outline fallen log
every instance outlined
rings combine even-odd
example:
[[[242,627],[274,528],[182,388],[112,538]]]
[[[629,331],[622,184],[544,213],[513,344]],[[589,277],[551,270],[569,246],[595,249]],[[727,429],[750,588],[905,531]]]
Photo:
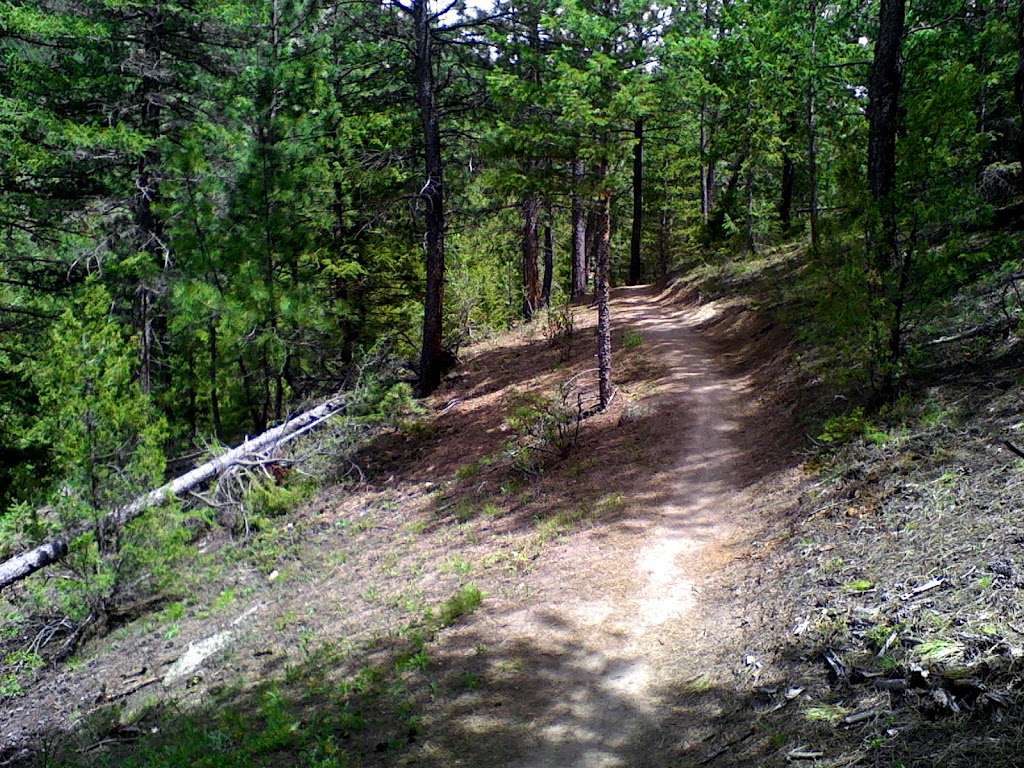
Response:
[[[272,449],[315,427],[344,408],[347,399],[340,395],[330,399],[235,447],[159,487],[148,492],[102,518],[98,525],[104,531],[118,530],[151,508],[178,497],[207,482],[253,455]],[[85,522],[24,553],[15,556],[0,564],[0,591],[65,557],[76,538],[97,529],[97,522]]]
[[[993,338],[1006,334],[1013,329],[1015,323],[1008,321],[1000,321],[982,324],[962,332],[934,339],[924,342],[923,346],[928,347],[938,346],[981,337]]]

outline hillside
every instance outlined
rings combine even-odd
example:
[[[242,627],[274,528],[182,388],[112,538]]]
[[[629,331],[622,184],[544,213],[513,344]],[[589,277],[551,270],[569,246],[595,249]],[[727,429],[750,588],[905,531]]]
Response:
[[[465,719],[465,741],[497,711],[485,748],[491,751],[500,735],[510,756],[522,746],[521,732],[576,731],[576,724],[550,704],[574,689],[580,700],[579,727],[604,732],[622,717],[617,701],[639,711],[656,709],[655,681],[663,678],[662,663],[651,647],[652,631],[666,649],[687,647],[681,637],[707,627],[690,619],[701,574],[726,557],[727,542],[743,534],[740,520],[721,517],[721,506],[737,504],[746,485],[766,472],[780,435],[766,430],[736,327],[710,337],[696,329],[716,326],[716,308],[692,306],[675,284],[667,290],[623,289],[614,300],[625,351],[616,376],[620,388],[613,409],[586,421],[571,455],[529,472],[518,471],[502,452],[510,403],[526,392],[546,392],[587,366],[591,312],[579,309],[571,354],[564,356],[565,339],[545,340],[536,326],[473,348],[420,420],[366,448],[360,459],[365,481],[327,489],[275,522],[274,533],[256,540],[239,563],[220,562],[214,541],[197,563],[196,594],[146,615],[85,649],[65,671],[43,674],[4,715],[5,746],[39,741],[39,725],[56,733],[75,725],[77,744],[131,738],[155,723],[168,740],[182,738],[167,721],[166,699],[218,710],[259,711],[270,689],[280,692],[298,723],[328,687],[349,717],[366,723],[346,734],[346,748],[371,761],[382,743],[381,762],[431,749],[471,750],[453,726]],[[214,656],[186,674],[169,673],[184,655],[212,637],[227,638]],[[474,609],[480,592],[480,609],[450,629],[423,618],[455,595],[456,612]],[[294,747],[309,748],[320,736],[299,732]],[[191,746],[198,751],[209,749],[208,735]],[[113,737],[99,731],[114,720]]]
[[[931,386],[882,425],[859,417],[828,422],[835,444],[809,441],[805,414],[824,407],[800,364],[780,306],[764,291],[800,262],[785,248],[737,277],[690,274],[658,287],[619,289],[614,296],[618,390],[611,409],[585,420],[567,454],[526,456],[510,442],[517,412],[589,374],[593,310],[576,309],[571,334],[537,323],[474,346],[421,413],[361,449],[358,475],[279,512],[255,537],[236,546],[212,529],[189,568],[189,590],[91,642],[63,668],[20,672],[21,693],[2,714],[3,754],[9,764],[38,759],[40,746],[74,764],[163,765],[493,765],[528,766],[808,764],[1014,765],[1019,747],[1017,683],[1024,640],[1017,602],[1019,529],[1012,500],[1020,493],[1016,459],[992,437],[1018,431],[1019,395],[1011,381],[966,380]]]
[[[1024,460],[1024,1],[753,0],[0,0],[0,766],[281,768],[677,768],[681,766],[1024,766],[1022,487]]]

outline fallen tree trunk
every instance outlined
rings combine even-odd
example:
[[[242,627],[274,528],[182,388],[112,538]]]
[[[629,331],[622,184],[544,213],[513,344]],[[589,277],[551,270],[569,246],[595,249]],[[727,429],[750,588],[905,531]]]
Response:
[[[1013,327],[1014,323],[1007,321],[1001,321],[983,324],[959,333],[938,338],[925,342],[923,346],[932,347],[983,337],[993,338],[1008,333]]]
[[[228,469],[254,455],[279,446],[302,433],[312,429],[344,408],[345,396],[336,396],[309,410],[304,412],[220,455],[161,486],[138,497],[125,506],[110,513],[99,521],[100,529],[112,531],[122,528],[147,510],[164,502],[178,497],[220,475]],[[78,537],[97,528],[95,521],[78,525],[29,551],[15,556],[0,564],[0,591],[66,556],[73,541]]]

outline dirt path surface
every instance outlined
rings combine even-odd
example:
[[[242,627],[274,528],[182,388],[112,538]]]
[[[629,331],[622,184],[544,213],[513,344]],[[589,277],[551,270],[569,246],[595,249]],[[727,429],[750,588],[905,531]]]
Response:
[[[497,607],[480,621],[487,626],[467,630],[467,645],[486,649],[492,663],[507,670],[505,696],[491,700],[499,715],[482,715],[480,705],[445,713],[447,731],[487,737],[481,756],[458,762],[467,765],[508,765],[517,768],[604,768],[664,763],[651,756],[658,727],[671,707],[664,694],[670,680],[698,680],[704,671],[681,646],[692,648],[692,639],[710,636],[718,619],[702,609],[698,595],[703,573],[723,554],[721,546],[737,533],[737,511],[742,485],[741,453],[737,448],[743,426],[735,420],[748,382],[727,372],[698,326],[703,319],[699,308],[673,303],[646,289],[620,292],[614,304],[614,321],[640,331],[651,352],[665,367],[653,393],[640,400],[646,417],[658,424],[653,438],[665,441],[667,465],[648,468],[651,483],[638,491],[627,491],[622,521],[576,540],[549,559],[525,589],[532,593],[527,601]],[[447,754],[466,754],[464,746]]]

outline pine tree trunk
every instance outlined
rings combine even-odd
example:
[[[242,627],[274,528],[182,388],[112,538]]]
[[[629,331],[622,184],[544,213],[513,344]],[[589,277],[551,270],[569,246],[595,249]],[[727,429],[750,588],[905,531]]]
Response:
[[[633,164],[632,194],[633,200],[633,213],[630,254],[629,277],[629,284],[634,285],[641,283],[643,279],[643,271],[641,257],[641,253],[643,221],[643,158],[644,122],[642,118],[637,118],[634,123]]]
[[[572,164],[573,182],[573,190],[571,204],[571,227],[572,231],[571,242],[571,298],[575,301],[580,299],[586,292],[588,277],[586,250],[587,233],[585,215],[581,197],[578,189],[582,181],[584,170],[582,161],[575,157]]]
[[[598,232],[598,212],[592,207],[588,207],[586,223],[586,247],[585,251],[586,269],[586,283],[590,284],[591,280],[595,277],[596,252]]]
[[[752,254],[756,251],[755,242],[754,197],[754,177],[752,164],[748,164],[745,179],[746,219],[745,236],[747,251]]]
[[[1018,65],[1015,76],[1015,94],[1020,122],[1018,126],[1018,154],[1022,167],[1020,172],[1024,175],[1024,0],[1018,0],[1017,25]]]
[[[808,209],[811,246],[813,251],[817,251],[819,244],[819,206],[818,197],[817,140],[816,75],[814,68],[816,60],[816,42],[818,15],[818,7],[817,0],[811,0],[810,7],[811,33],[811,62],[812,70],[808,83],[806,110],[808,184],[809,192]]]
[[[879,11],[879,26],[869,82],[868,180],[870,193],[878,218],[878,226],[869,228],[868,247],[875,264],[868,280],[877,308],[884,313],[888,331],[888,339],[876,338],[876,353],[881,361],[881,372],[876,395],[889,396],[894,390],[902,348],[901,330],[903,298],[907,277],[907,264],[901,259],[898,238],[895,192],[896,174],[896,145],[899,122],[899,107],[902,78],[901,48],[905,30],[905,0],[881,0]],[[898,270],[897,285],[892,287],[892,270]]]
[[[611,378],[612,360],[610,304],[610,245],[611,195],[610,190],[603,189],[597,203],[595,294],[598,318],[597,327],[597,346],[599,407],[602,411],[609,405],[612,393]],[[607,166],[603,161],[596,172],[601,184],[606,184]]]
[[[223,439],[223,429],[220,408],[219,385],[219,358],[217,324],[217,317],[210,317],[208,331],[209,373],[210,400],[211,416],[214,434],[218,440]]]
[[[134,223],[139,250],[148,254],[156,273],[162,272],[169,259],[162,223],[154,211],[159,195],[159,180],[157,171],[160,161],[160,150],[157,143],[161,134],[161,102],[159,73],[162,55],[163,16],[159,9],[144,11],[145,27],[139,65],[142,69],[137,95],[140,101],[140,125],[142,132],[152,143],[139,157],[136,175],[136,191],[132,205]],[[144,392],[151,392],[157,363],[154,353],[167,333],[159,309],[160,287],[156,276],[143,276],[136,290],[135,322],[140,346],[139,384]]]
[[[747,158],[747,154],[745,151],[738,155],[729,168],[730,174],[725,186],[720,195],[718,207],[713,211],[707,226],[708,231],[715,236],[722,236],[724,232],[725,220],[728,211],[732,209],[735,202],[735,197]]]
[[[709,156],[711,143],[711,128],[710,124],[708,98],[705,92],[701,97],[699,116],[699,145],[701,212],[703,224],[707,227],[710,222],[713,206],[714,184],[714,164]],[[703,26],[705,31],[710,31],[712,24],[712,0],[705,0],[703,15]]]
[[[869,83],[868,183],[871,196],[878,208],[882,226],[881,236],[876,245],[876,267],[882,276],[889,270],[897,258],[896,223],[893,196],[896,172],[896,144],[899,116],[899,104],[902,81],[901,52],[905,20],[905,0],[880,0],[879,25]]]
[[[660,214],[659,228],[658,233],[658,273],[659,279],[663,279],[667,276],[669,267],[669,249],[668,245],[669,237],[669,232],[671,225],[668,208],[663,204]]]
[[[540,306],[541,298],[538,265],[539,241],[538,233],[539,225],[539,204],[537,198],[530,193],[523,201],[521,205],[523,219],[521,248],[522,262],[523,302],[523,316],[526,321],[530,321]]]
[[[553,278],[554,262],[553,227],[553,215],[550,201],[546,201],[544,208],[543,255],[544,267],[541,294],[541,306],[546,307],[550,306]]]
[[[700,125],[699,151],[700,157],[701,216],[706,227],[710,223],[713,205],[714,183],[714,162],[709,158],[710,142],[710,129],[708,125],[708,117],[707,96],[702,97],[699,121]]]
[[[795,182],[795,165],[790,154],[785,152],[782,159],[781,186],[779,209],[779,218],[783,235],[788,234],[792,227],[792,207]]]
[[[432,56],[433,38],[428,0],[412,0],[413,22],[415,38],[415,69],[418,104],[423,134],[426,178],[420,192],[425,210],[426,235],[425,242],[426,289],[424,303],[424,316],[417,393],[425,397],[436,389],[444,372],[450,364],[450,356],[443,346],[443,299],[445,272],[445,256],[444,237],[445,219],[441,139]]]
[[[279,105],[276,77],[276,65],[280,60],[281,33],[278,0],[271,2],[271,17],[269,31],[271,38],[271,60],[274,65],[265,72],[259,88],[259,114],[257,134],[261,172],[262,215],[264,255],[263,276],[266,295],[266,321],[272,339],[280,339],[277,292],[278,272],[276,234],[273,224],[274,214],[277,208],[273,191],[277,182],[277,120]],[[271,341],[263,340],[261,357],[264,385],[261,424],[267,424],[272,416],[279,420],[282,416],[284,386],[281,367],[276,365],[270,350]]]

